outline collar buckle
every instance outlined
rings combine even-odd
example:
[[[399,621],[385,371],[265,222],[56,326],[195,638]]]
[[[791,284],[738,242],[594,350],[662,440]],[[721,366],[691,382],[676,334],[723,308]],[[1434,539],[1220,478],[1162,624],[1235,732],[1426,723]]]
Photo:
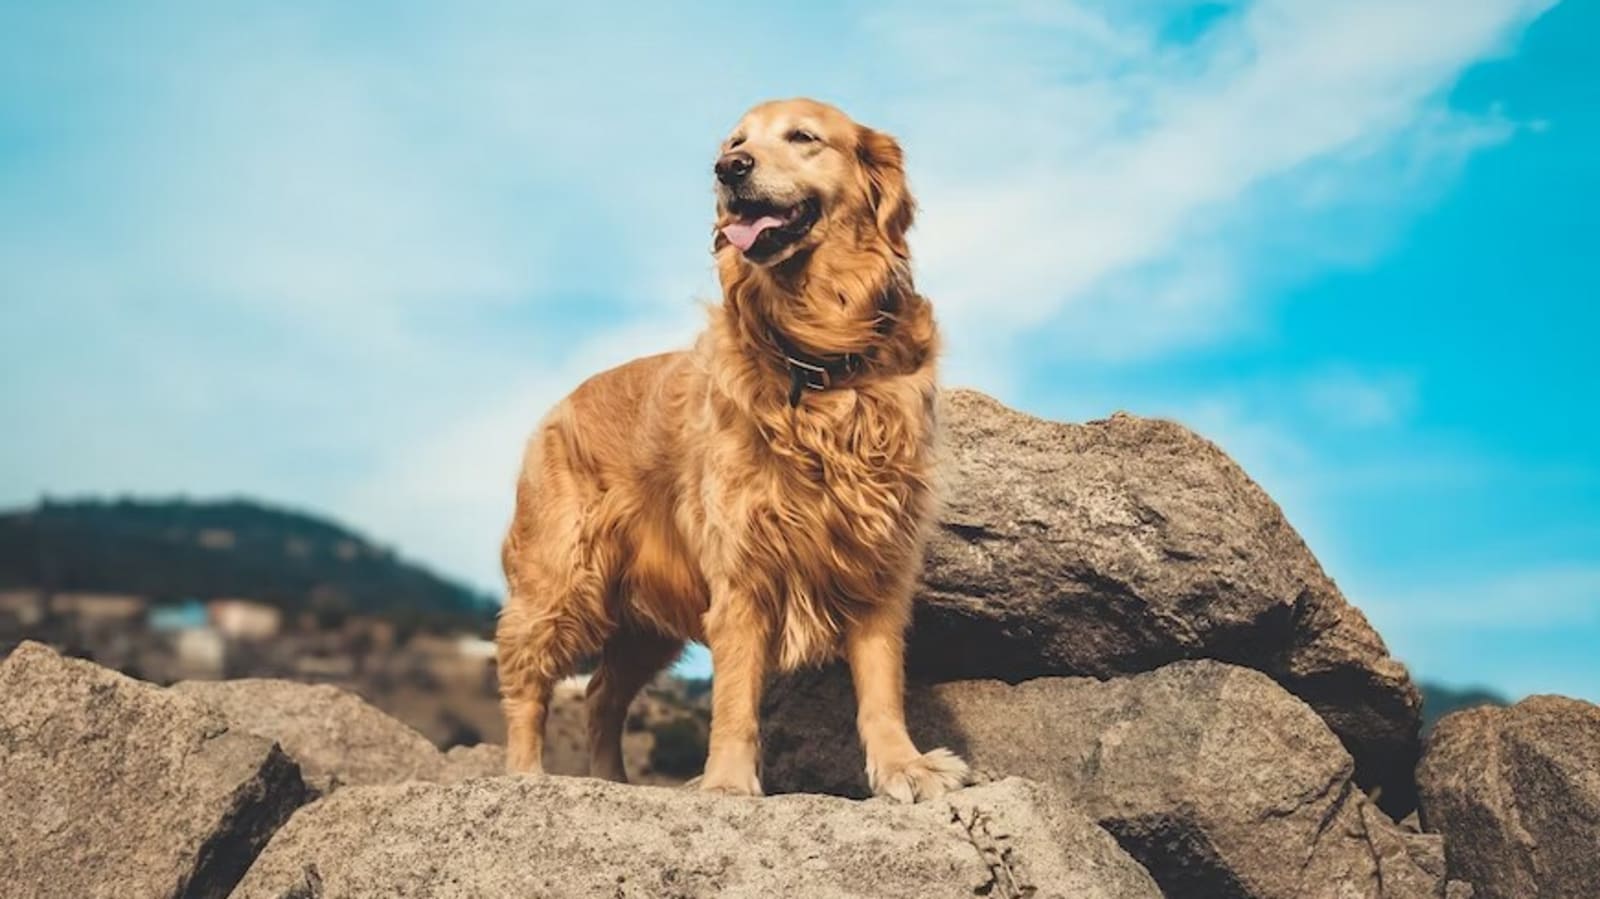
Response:
[[[800,380],[807,389],[818,390],[824,390],[833,386],[833,375],[829,368],[821,364],[811,363],[785,354],[785,361],[791,373],[791,378]]]
[[[774,331],[772,337],[781,354],[790,379],[788,402],[791,407],[797,407],[804,390],[823,391],[831,389],[857,372],[861,366],[863,359],[859,354],[851,353],[833,357],[826,356],[818,357],[803,353]]]

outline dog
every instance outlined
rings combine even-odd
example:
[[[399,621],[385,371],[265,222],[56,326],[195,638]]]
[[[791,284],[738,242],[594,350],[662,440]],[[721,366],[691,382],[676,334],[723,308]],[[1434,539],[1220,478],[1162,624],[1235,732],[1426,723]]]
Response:
[[[926,537],[936,508],[936,326],[930,305],[913,287],[907,238],[915,210],[898,142],[822,102],[798,99],[763,103],[746,113],[723,143],[714,166],[717,218],[712,247],[723,295],[692,350],[642,358],[593,377],[556,405],[529,440],[502,557],[510,594],[497,625],[497,657],[511,771],[541,772],[543,730],[553,683],[598,654],[586,698],[591,776],[626,781],[619,740],[630,699],[692,640],[708,645],[714,666],[711,731],[701,789],[732,795],[759,795],[759,707],[766,676],[843,657],[852,675],[871,791],[906,803],[939,796],[965,783],[968,766],[948,750],[918,751],[908,734],[903,714],[904,642]]]

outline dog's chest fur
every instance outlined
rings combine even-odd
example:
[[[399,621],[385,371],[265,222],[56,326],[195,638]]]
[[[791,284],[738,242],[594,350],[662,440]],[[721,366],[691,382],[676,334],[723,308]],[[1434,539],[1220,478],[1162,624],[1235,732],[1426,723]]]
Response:
[[[709,444],[725,448],[706,457],[707,520],[716,532],[720,560],[750,592],[749,599],[767,606],[773,614],[775,661],[784,670],[828,659],[837,652],[843,626],[862,609],[906,589],[919,564],[925,528],[933,512],[932,377],[889,380],[854,390],[806,395],[800,407],[762,416],[724,407],[714,419],[724,432]]]

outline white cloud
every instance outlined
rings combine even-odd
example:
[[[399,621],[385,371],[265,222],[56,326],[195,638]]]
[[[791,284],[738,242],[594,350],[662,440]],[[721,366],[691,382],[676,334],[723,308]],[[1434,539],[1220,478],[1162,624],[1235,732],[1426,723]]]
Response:
[[[1428,583],[1397,572],[1387,579],[1388,587],[1348,591],[1384,636],[1392,651],[1428,679],[1458,686],[1490,684],[1513,700],[1536,693],[1555,693],[1600,701],[1600,676],[1594,667],[1593,632],[1600,624],[1600,567],[1587,563],[1551,562],[1487,574],[1445,573]]]
[[[1470,628],[1512,631],[1600,625],[1600,567],[1582,564],[1560,564],[1505,573],[1491,578],[1454,579],[1397,590],[1379,591],[1363,602],[1371,616],[1391,621],[1396,628],[1419,625],[1428,629]]]
[[[380,466],[357,481],[336,500],[338,507],[402,547],[426,547],[430,558],[444,560],[450,570],[476,573],[478,582],[498,584],[499,543],[510,520],[519,465],[527,437],[551,406],[589,376],[634,358],[660,352],[662,347],[687,346],[701,320],[697,310],[685,310],[684,314],[640,320],[574,347],[557,365],[522,382],[501,385],[460,410],[447,427],[419,437],[380,460]]]
[[[1177,50],[1154,43],[1159,19],[1114,20],[1080,11],[1050,25],[1055,68],[1036,51],[1039,24],[1018,19],[998,27],[991,11],[923,25],[897,36],[896,27],[916,11],[881,22],[887,41],[937,72],[949,67],[965,74],[936,97],[915,97],[898,119],[914,150],[937,146],[942,167],[918,169],[926,213],[917,246],[925,286],[960,327],[1013,334],[1066,313],[1083,336],[1081,352],[1116,357],[1153,352],[1217,334],[1216,316],[1242,304],[1254,281],[1282,260],[1260,257],[1287,217],[1260,193],[1315,202],[1378,202],[1388,214],[1410,201],[1419,180],[1450,173],[1452,160],[1508,133],[1501,123],[1486,123],[1449,111],[1444,94],[1466,67],[1505,49],[1526,23],[1553,3],[1548,0],[1490,0],[1463,6],[1450,0],[1368,0],[1328,3],[1263,0],[1222,21],[1192,50]],[[1288,210],[1290,227],[1306,228],[1304,207]],[[1323,251],[1306,254],[1301,265],[1324,264]],[[1075,50],[1095,63],[1079,68],[1069,62]]]
[[[1370,377],[1351,371],[1334,371],[1310,380],[1304,387],[1307,402],[1313,412],[1326,422],[1337,426],[1362,429],[1391,425],[1401,421],[1408,415],[1416,401],[1417,388],[1414,379],[1402,376]]]

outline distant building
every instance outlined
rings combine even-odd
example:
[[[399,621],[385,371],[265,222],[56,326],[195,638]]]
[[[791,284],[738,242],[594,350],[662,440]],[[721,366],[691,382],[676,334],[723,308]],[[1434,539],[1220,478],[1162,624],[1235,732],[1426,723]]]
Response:
[[[22,627],[32,627],[38,624],[44,616],[45,604],[43,594],[36,590],[9,590],[0,592],[0,613],[10,616]]]
[[[386,619],[374,616],[352,615],[343,622],[339,633],[350,646],[359,646],[365,652],[389,652],[393,650],[397,641],[398,632],[394,623]]]
[[[220,528],[206,528],[199,531],[197,535],[197,542],[204,548],[215,550],[230,550],[235,548],[237,542],[235,533],[231,530]]]
[[[216,679],[221,677],[224,671],[226,645],[222,636],[210,627],[179,631],[174,638],[175,666],[174,679]]]
[[[453,660],[459,657],[460,651],[456,638],[432,633],[421,632],[414,635],[407,644],[410,651],[418,656],[433,659],[448,659]]]
[[[281,629],[282,613],[277,607],[253,600],[234,598],[214,599],[207,604],[207,616],[211,625],[223,637],[241,640],[267,640],[277,635]]]
[[[83,625],[102,624],[116,624],[134,621],[143,617],[149,602],[142,596],[123,594],[73,592],[53,594],[49,600],[49,608],[52,614],[74,618]]]
[[[150,629],[157,632],[174,632],[207,627],[209,619],[205,604],[196,599],[190,598],[175,604],[156,605],[151,608],[147,617],[147,622]]]
[[[496,659],[496,645],[494,641],[472,637],[462,637],[457,640],[457,650],[462,656],[473,659],[492,660]]]

